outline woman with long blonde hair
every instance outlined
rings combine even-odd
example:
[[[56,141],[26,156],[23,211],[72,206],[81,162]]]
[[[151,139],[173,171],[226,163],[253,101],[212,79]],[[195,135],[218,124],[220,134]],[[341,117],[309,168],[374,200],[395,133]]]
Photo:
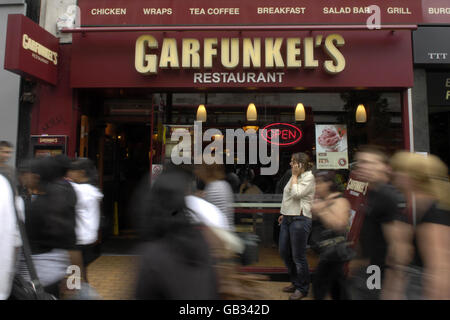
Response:
[[[391,269],[395,270],[407,266],[406,262],[411,261],[409,266],[419,271],[421,275],[419,285],[421,289],[420,295],[411,298],[438,299],[450,299],[450,185],[447,166],[437,157],[433,155],[424,156],[419,154],[404,152],[398,152],[391,160],[391,164],[394,171],[394,182],[405,194],[413,199],[415,206],[415,213],[414,229],[412,237],[412,246],[414,253],[400,265],[391,265]],[[396,277],[393,281],[398,281],[402,277]],[[402,242],[411,242],[407,238]],[[403,286],[399,284],[398,288]]]

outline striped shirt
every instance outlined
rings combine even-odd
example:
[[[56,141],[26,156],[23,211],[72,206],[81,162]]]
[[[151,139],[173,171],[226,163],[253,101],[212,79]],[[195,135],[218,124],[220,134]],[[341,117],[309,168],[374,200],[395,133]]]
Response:
[[[222,180],[218,180],[210,183],[206,185],[205,192],[205,199],[212,204],[219,208],[226,218],[231,231],[234,231],[234,210],[233,206],[234,198],[232,190],[230,186],[226,181]]]

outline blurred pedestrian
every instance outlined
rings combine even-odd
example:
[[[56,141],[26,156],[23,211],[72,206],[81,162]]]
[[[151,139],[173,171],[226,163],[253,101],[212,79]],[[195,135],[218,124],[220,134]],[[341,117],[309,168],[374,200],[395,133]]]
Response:
[[[3,174],[11,183],[15,188],[16,183],[15,182],[15,173],[14,168],[9,165],[9,162],[12,157],[13,152],[14,150],[13,146],[10,142],[6,141],[0,141],[0,174]]]
[[[87,266],[93,261],[95,254],[94,247],[98,239],[98,235],[100,224],[100,206],[103,195],[97,187],[98,174],[94,164],[90,159],[84,158],[79,158],[73,162],[67,176],[72,180],[72,185],[77,195],[76,214],[76,226],[77,248],[81,251],[83,260],[83,267],[82,272],[84,276],[84,280],[88,283],[87,272]]]
[[[232,189],[233,193],[239,193],[240,181],[239,176],[234,172],[228,172],[225,179],[230,185]]]
[[[343,197],[342,193],[338,192],[338,185],[335,180],[335,174],[333,171],[319,170],[315,175],[316,188],[315,197],[312,208],[312,217],[316,225],[312,233],[316,233],[315,240],[319,254],[319,261],[315,271],[313,286],[314,299],[319,300],[323,300],[329,293],[334,300],[345,300],[349,299],[345,282],[344,267],[344,263],[348,262],[352,257],[352,249],[347,246],[346,239],[346,235],[350,214],[350,204],[348,200]]]
[[[22,197],[27,207],[31,203],[32,197],[36,194],[39,182],[39,177],[32,168],[36,163],[36,161],[30,160],[26,160],[19,165],[18,172],[18,194]]]
[[[244,194],[263,194],[262,190],[256,185],[253,183],[255,179],[255,174],[253,169],[248,168],[244,168],[240,173],[241,178],[242,182],[239,188],[239,193]]]
[[[404,152],[398,152],[392,159],[392,165],[394,170],[395,184],[408,196],[414,195],[415,203],[415,224],[413,234],[400,232],[397,241],[399,248],[397,253],[410,252],[407,255],[403,254],[404,258],[391,265],[389,270],[394,274],[390,279],[389,286],[384,298],[435,299],[449,300],[450,296],[450,186],[447,166],[437,157],[433,155],[424,156],[419,154]]]
[[[214,264],[207,242],[203,234],[192,222],[191,215],[187,209],[185,198],[192,186],[193,176],[187,172],[176,168],[166,168],[160,176],[154,181],[151,187],[147,179],[139,189],[134,201],[139,219],[140,232],[143,240],[141,260],[138,275],[136,294],[136,299],[153,300],[206,300],[218,298],[218,287]]]
[[[13,280],[16,270],[15,266],[17,254],[19,249],[22,244],[17,222],[15,209],[17,208],[19,216],[23,217],[23,203],[20,198],[16,198],[14,188],[6,177],[0,173],[0,258],[0,300],[6,300],[10,296]]]
[[[310,280],[308,262],[306,256],[306,248],[307,242],[311,228],[311,208],[314,197],[315,187],[314,177],[311,172],[311,166],[309,162],[309,157],[304,153],[294,153],[291,158],[290,164],[292,172],[290,180],[286,185],[283,192],[283,198],[280,211],[282,215],[279,219],[281,226],[280,232],[279,247],[280,254],[284,261],[288,271],[292,284],[282,290],[293,294],[288,298],[295,301],[303,298],[308,295]]]
[[[395,230],[397,223],[402,223],[406,222],[406,217],[404,214],[405,201],[400,192],[390,183],[391,175],[391,169],[389,165],[389,159],[382,147],[374,146],[362,146],[356,154],[356,164],[355,169],[357,174],[363,181],[368,182],[368,188],[362,226],[360,232],[358,247],[358,259],[353,260],[350,264],[352,279],[353,299],[380,299],[381,286],[376,286],[371,291],[367,286],[367,279],[369,275],[367,269],[369,265],[376,266],[379,270],[380,279],[379,283],[383,283],[385,274],[387,257],[395,241]]]
[[[208,165],[203,163],[195,168],[195,175],[205,183],[205,188],[203,194],[204,199],[219,208],[222,213],[226,218],[227,224],[228,225],[227,229],[231,231],[235,231],[234,216],[234,209],[233,205],[234,201],[234,195],[230,185],[225,179],[225,171],[223,165],[215,164]]]
[[[33,260],[37,274],[46,291],[59,298],[60,291],[59,285],[66,275],[67,267],[71,265],[81,266],[81,256],[75,247],[76,243],[75,226],[75,216],[76,194],[69,182],[64,179],[69,163],[67,159],[60,157],[48,157],[46,158],[38,159],[36,165],[32,166],[33,170],[39,177],[38,193],[26,211],[25,225],[30,244]],[[25,279],[30,279],[23,256],[20,270]]]

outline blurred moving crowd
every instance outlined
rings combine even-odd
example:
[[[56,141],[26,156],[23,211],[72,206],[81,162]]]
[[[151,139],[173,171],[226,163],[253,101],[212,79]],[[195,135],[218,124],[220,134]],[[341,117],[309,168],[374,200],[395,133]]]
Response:
[[[314,299],[450,299],[450,186],[447,166],[438,157],[401,151],[389,158],[379,146],[363,146],[358,151],[352,176],[368,183],[364,213],[357,243],[349,242],[348,235],[351,219],[351,206],[340,190],[335,172],[315,169],[306,153],[292,154],[290,167],[277,186],[283,195],[279,218],[279,253],[287,268],[291,284],[282,290],[290,293],[289,300],[300,300],[307,296],[311,287]],[[260,284],[266,277],[238,272],[247,245],[235,230],[233,188],[227,181],[223,165],[204,165],[193,166],[165,166],[162,174],[152,181],[146,176],[131,201],[141,241],[141,252],[135,299],[268,299]],[[31,249],[32,259],[39,279],[47,292],[60,299],[100,299],[89,283],[86,270],[91,260],[91,251],[98,235],[102,194],[97,186],[97,175],[94,164],[88,159],[70,160],[64,156],[33,159],[18,167],[17,179],[7,163],[13,147],[6,142],[0,142],[0,299],[13,299],[18,275],[27,281],[31,279],[15,212],[24,223]],[[71,290],[67,288],[67,267],[79,266],[82,286]],[[307,254],[308,246],[317,253],[319,262],[314,274],[310,276]],[[196,183],[201,180],[205,187],[199,191]]]

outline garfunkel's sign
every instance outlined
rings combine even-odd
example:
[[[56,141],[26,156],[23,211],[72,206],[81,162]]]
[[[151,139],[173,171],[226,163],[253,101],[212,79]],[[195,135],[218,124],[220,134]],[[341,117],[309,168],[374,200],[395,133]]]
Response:
[[[6,40],[6,45],[4,67],[5,69],[23,76],[41,80],[51,84],[56,85],[57,81],[58,59],[58,51],[59,43],[58,39],[45,30],[28,18],[20,14],[8,15],[8,26]]]
[[[413,85],[411,41],[411,32],[400,30],[393,33],[389,31],[315,31],[272,31],[268,32],[254,31],[237,32],[233,31],[151,32],[93,32],[85,35],[73,34],[71,66],[71,86],[76,88],[103,87],[107,88],[140,87],[186,89],[199,88],[290,88],[331,88],[379,87],[388,88],[409,87]]]
[[[345,45],[345,38],[339,34],[320,35],[313,37],[291,37],[287,38],[279,37],[270,37],[263,39],[259,37],[252,38],[248,37],[240,38],[205,38],[201,41],[194,38],[184,38],[179,41],[175,38],[163,38],[161,44],[153,35],[143,35],[137,38],[135,49],[135,69],[142,74],[157,74],[160,69],[197,69],[210,70],[216,65],[225,70],[245,69],[243,70],[255,69],[276,70],[281,71],[285,69],[315,69],[321,67],[326,72],[333,75],[341,72],[345,69],[346,61],[344,56],[339,49]],[[221,72],[212,72],[201,73],[194,73],[194,83],[248,82],[252,80],[268,82],[282,82],[283,73],[277,72],[259,73],[261,74],[242,72],[237,73]],[[316,51],[322,51],[326,57],[321,61],[317,57]]]

